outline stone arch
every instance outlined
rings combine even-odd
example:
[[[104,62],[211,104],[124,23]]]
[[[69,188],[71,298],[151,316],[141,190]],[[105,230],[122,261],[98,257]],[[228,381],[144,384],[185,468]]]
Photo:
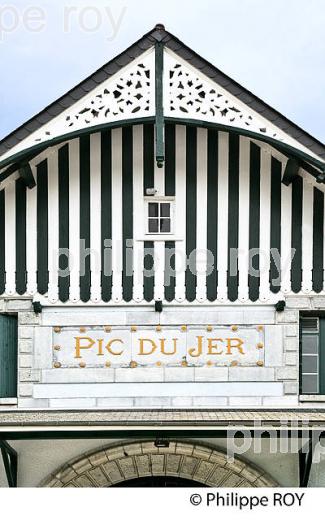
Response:
[[[169,448],[156,448],[153,441],[136,441],[111,445],[78,457],[61,467],[41,483],[40,487],[109,487],[119,483],[143,477],[154,477],[163,476],[178,477],[194,481],[212,487],[277,487],[278,485],[266,472],[246,461],[236,458],[233,462],[229,462],[225,453],[213,447],[200,443],[187,441],[170,441]]]

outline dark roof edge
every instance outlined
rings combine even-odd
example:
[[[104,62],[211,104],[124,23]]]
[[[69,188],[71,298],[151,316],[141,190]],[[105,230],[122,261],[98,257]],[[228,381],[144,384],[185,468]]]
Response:
[[[211,79],[219,84],[244,103],[316,154],[325,159],[325,145],[286,117],[228,76],[187,46],[176,37],[165,30],[164,25],[158,24],[140,39],[67,92],[9,134],[0,141],[0,156],[15,146],[25,138],[71,106],[98,85],[114,74],[148,49],[157,41],[164,41],[167,47]]]

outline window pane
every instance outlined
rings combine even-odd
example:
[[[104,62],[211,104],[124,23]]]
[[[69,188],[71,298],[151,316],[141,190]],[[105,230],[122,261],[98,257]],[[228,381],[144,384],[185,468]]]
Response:
[[[149,217],[158,217],[158,203],[149,203]]]
[[[302,373],[311,373],[316,374],[318,371],[318,357],[316,356],[302,356]]]
[[[318,379],[316,375],[306,375],[302,377],[302,392],[306,394],[317,394],[319,390],[318,389],[318,383],[317,379]]]
[[[302,353],[305,354],[317,354],[318,352],[318,335],[310,334],[303,334],[302,341]]]
[[[149,233],[158,233],[158,219],[149,219],[149,227],[148,229]]]
[[[165,233],[170,233],[170,219],[164,218],[163,217],[160,221],[160,232]]]
[[[170,217],[170,204],[168,203],[162,203],[160,207],[160,216],[163,217]]]

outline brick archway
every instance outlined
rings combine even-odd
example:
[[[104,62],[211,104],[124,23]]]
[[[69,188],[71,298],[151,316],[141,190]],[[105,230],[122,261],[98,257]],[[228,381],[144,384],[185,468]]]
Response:
[[[138,441],[109,446],[74,459],[60,468],[43,482],[40,487],[109,487],[119,483],[143,477],[170,476],[191,480],[212,487],[274,487],[279,486],[269,475],[259,468],[240,459],[236,459],[233,463],[228,461],[225,453],[203,444],[198,443],[171,441],[168,448],[156,448],[153,442],[143,441]]]

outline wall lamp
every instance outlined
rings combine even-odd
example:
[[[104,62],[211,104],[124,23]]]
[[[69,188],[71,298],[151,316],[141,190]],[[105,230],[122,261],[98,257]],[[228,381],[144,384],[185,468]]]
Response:
[[[38,315],[38,314],[42,313],[42,308],[43,308],[40,302],[36,301],[32,302],[32,304],[33,307],[34,313]]]
[[[286,306],[286,302],[283,300],[276,302],[275,308],[277,312],[283,312]]]
[[[156,312],[161,313],[163,310],[163,306],[162,301],[155,301],[155,310]]]
[[[157,438],[154,443],[155,447],[160,448],[167,448],[171,445],[170,444],[169,440],[160,438]]]

